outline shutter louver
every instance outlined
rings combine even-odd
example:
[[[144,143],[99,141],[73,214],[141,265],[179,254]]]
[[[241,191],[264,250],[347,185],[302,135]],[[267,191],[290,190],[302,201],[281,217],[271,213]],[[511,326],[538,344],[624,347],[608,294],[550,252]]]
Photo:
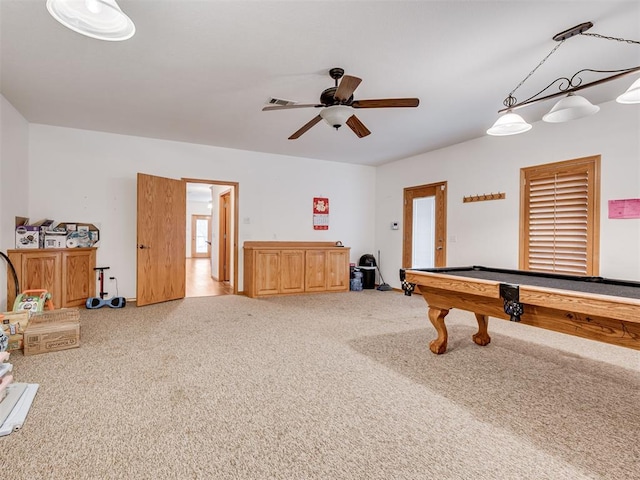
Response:
[[[529,197],[528,236],[528,262],[530,270],[578,275],[586,275],[588,270],[589,216],[589,176],[587,170],[575,172],[553,174],[550,176],[528,179]]]

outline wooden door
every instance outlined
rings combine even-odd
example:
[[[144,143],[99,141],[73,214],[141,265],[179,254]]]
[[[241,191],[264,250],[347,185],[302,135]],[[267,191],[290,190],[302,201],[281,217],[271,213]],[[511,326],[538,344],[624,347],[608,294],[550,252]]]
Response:
[[[230,282],[230,273],[231,253],[232,249],[231,242],[231,191],[227,191],[219,197],[219,273],[218,277],[220,281]]]
[[[299,293],[304,292],[305,280],[304,268],[305,260],[304,250],[282,250],[280,260],[280,293]]]
[[[87,250],[76,250],[72,249],[62,252],[61,256],[62,272],[62,302],[55,306],[84,306],[87,298],[95,296],[97,274],[94,270],[96,263],[96,253],[95,248]]]
[[[349,263],[349,251],[345,250],[338,251],[336,250],[331,250],[327,252],[327,283],[326,287],[327,291],[340,291],[349,289],[349,280],[350,276]]]
[[[279,279],[280,271],[280,252],[276,250],[267,250],[261,251],[259,250],[255,252],[255,291],[256,295],[271,295],[279,293],[280,285]]]
[[[139,173],[137,184],[137,305],[140,306],[178,299],[185,297],[185,270],[186,242],[184,230],[186,219],[186,183],[180,180],[158,177]]]
[[[403,222],[404,226],[403,235],[403,259],[402,264],[403,268],[420,267],[426,267],[430,265],[414,265],[413,256],[416,239],[414,239],[415,234],[414,221],[414,205],[417,200],[429,198],[434,199],[433,226],[432,238],[427,239],[432,245],[434,267],[446,267],[446,182],[432,184],[406,188],[404,190],[404,207]]]
[[[60,281],[60,252],[49,252],[45,251],[31,252],[22,255],[21,275],[20,284],[22,291],[43,289],[48,291],[51,294],[53,303],[56,308],[60,308],[63,303],[62,292]],[[9,310],[14,305],[8,305]]]
[[[211,254],[211,215],[192,215],[191,228],[191,257],[196,258],[210,258]]]
[[[326,286],[327,282],[326,277],[326,267],[327,263],[326,250],[307,250],[305,258],[306,271],[305,276],[305,291],[313,292],[314,291],[326,291]]]

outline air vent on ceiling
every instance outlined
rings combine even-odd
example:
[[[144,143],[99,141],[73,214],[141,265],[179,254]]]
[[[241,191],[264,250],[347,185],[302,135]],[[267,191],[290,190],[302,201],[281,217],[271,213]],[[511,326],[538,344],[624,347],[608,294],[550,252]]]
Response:
[[[293,105],[297,103],[298,102],[288,100],[271,97],[268,98],[267,104],[271,105],[286,106]]]

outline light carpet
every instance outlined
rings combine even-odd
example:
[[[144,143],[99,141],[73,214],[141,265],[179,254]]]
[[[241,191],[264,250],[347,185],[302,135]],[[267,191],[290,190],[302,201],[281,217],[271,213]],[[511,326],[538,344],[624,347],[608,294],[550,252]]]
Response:
[[[238,296],[194,298],[151,306],[81,311],[81,348],[29,357],[11,355],[16,381],[41,384],[23,429],[0,439],[0,473],[14,479],[508,479],[640,479],[640,352],[491,318],[491,344],[481,348],[470,340],[476,324],[473,314],[453,310],[447,318],[450,336],[448,353],[437,357],[429,351],[428,342],[436,335],[426,316],[426,304],[421,296],[375,291],[306,295],[256,300]]]

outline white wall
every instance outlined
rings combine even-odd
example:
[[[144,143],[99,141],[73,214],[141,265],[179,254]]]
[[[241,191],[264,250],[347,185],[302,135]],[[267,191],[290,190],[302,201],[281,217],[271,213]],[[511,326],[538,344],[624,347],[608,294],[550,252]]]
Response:
[[[7,250],[15,247],[15,216],[29,216],[28,205],[29,187],[28,164],[28,123],[20,113],[0,94],[0,251],[6,254]],[[4,259],[0,259],[0,311],[7,311],[6,298],[6,273],[7,265]]]
[[[448,180],[448,265],[480,264],[509,268],[518,267],[519,168],[599,154],[602,158],[600,274],[607,277],[640,280],[640,220],[608,220],[607,200],[640,197],[640,114],[638,107],[606,102],[597,115],[564,124],[537,122],[529,133],[511,137],[485,137],[374,168],[174,142],[30,124],[0,95],[1,132],[0,167],[0,250],[14,248],[13,223],[15,216],[95,223],[101,227],[101,246],[98,250],[98,265],[110,266],[118,281],[120,295],[135,297],[135,244],[136,172],[165,176],[210,179],[240,183],[239,226],[239,290],[242,290],[242,243],[246,240],[339,240],[352,247],[351,262],[356,262],[362,254],[381,251],[383,275],[387,283],[399,288],[397,272],[402,262],[402,196],[404,187]],[[311,204],[313,196],[328,196],[332,205],[329,231],[312,231]],[[505,191],[506,200],[462,204],[462,196]],[[0,306],[5,309],[6,291],[4,281],[0,281]],[[390,230],[391,221],[400,221],[400,230]],[[0,265],[0,278],[6,278],[3,261]]]
[[[376,248],[381,250],[384,279],[393,286],[399,287],[398,273],[402,260],[402,229],[393,232],[389,226],[392,221],[402,222],[403,187],[448,181],[447,213],[448,225],[447,266],[481,265],[508,268],[518,268],[520,168],[601,154],[600,276],[640,281],[640,219],[622,220],[608,219],[607,201],[613,199],[640,198],[640,107],[609,102],[601,106],[601,111],[593,116],[562,124],[535,123],[532,130],[524,134],[507,137],[483,137],[447,148],[387,164],[378,168],[376,188]],[[506,192],[506,199],[462,204],[464,195]]]
[[[334,162],[329,162],[136,137],[33,124],[29,128],[29,165],[28,170],[30,189],[28,209],[32,218],[50,218],[55,220],[95,223],[102,231],[97,261],[100,266],[110,266],[110,275],[118,277],[119,295],[131,298],[135,296],[136,230],[136,172],[166,177],[206,179],[239,182],[239,270],[238,289],[242,291],[242,244],[246,240],[340,241],[352,248],[351,261],[373,249],[374,213],[371,207],[374,198],[375,168]],[[331,221],[329,231],[313,231],[312,226],[312,200],[313,196],[327,196],[331,203]]]

